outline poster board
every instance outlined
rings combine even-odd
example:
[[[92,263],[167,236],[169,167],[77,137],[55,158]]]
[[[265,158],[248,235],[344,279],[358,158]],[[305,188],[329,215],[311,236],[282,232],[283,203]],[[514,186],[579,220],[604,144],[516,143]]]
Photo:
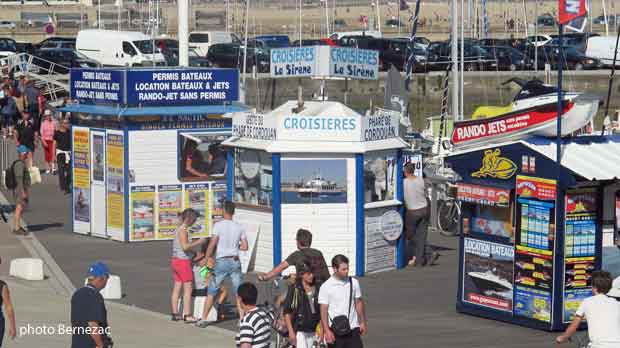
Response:
[[[73,197],[72,201],[73,213],[73,231],[82,234],[87,234],[91,233],[91,220],[90,216],[91,210],[90,164],[90,132],[88,128],[76,126],[72,128],[73,144],[73,171],[72,175],[73,181]]]
[[[555,203],[557,187],[555,181],[546,179],[524,176],[516,176],[516,197],[517,203],[514,274],[515,294],[514,315],[549,323],[553,316],[553,309],[552,296],[554,289],[553,281],[554,277],[555,233]]]
[[[190,238],[208,237],[211,224],[211,218],[210,207],[211,197],[210,184],[206,183],[198,183],[196,184],[188,184],[184,185],[185,208],[191,208],[195,210],[199,213],[199,217],[193,226],[189,230],[189,234]]]
[[[154,240],[156,236],[156,193],[155,186],[131,186],[130,209],[130,217],[131,221],[130,226],[130,241],[139,241]]]
[[[124,152],[124,136],[122,131],[107,131],[106,156],[106,200],[107,222],[107,234],[113,239],[120,240],[124,240],[125,216],[125,176],[124,167],[125,163]]]
[[[157,230],[156,239],[172,239],[178,226],[180,215],[183,209],[183,190],[182,185],[158,185],[157,190]]]
[[[592,295],[591,273],[595,268],[596,250],[597,212],[598,204],[597,197],[598,193],[596,188],[585,188],[567,191],[565,199],[565,231],[564,258],[563,321],[566,323],[571,322],[582,300]]]
[[[396,240],[402,232],[403,228],[403,220],[396,207],[386,208],[366,210],[365,219],[365,228],[366,238],[365,253],[366,257],[365,264],[365,269],[366,273],[371,273],[395,269],[396,265]]]

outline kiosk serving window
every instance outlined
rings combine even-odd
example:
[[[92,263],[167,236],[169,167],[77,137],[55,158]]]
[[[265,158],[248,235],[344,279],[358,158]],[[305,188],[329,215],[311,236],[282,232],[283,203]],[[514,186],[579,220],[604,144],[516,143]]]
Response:
[[[271,207],[272,203],[272,164],[271,155],[267,152],[248,149],[236,149],[234,159],[235,174],[234,177],[234,201],[240,203],[265,207]]]
[[[365,203],[394,200],[396,188],[396,178],[398,174],[397,169],[396,151],[386,151],[367,154],[364,159],[364,195]]]
[[[181,133],[179,139],[179,181],[197,181],[224,180],[226,176],[227,164],[226,152],[221,145],[221,142],[226,139],[226,135],[219,133],[197,132],[189,132],[185,133]]]

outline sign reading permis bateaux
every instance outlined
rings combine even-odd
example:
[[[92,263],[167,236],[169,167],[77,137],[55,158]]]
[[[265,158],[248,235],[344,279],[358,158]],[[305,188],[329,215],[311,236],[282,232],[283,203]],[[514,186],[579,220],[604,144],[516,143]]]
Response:
[[[140,104],[145,105],[195,105],[201,103],[213,103],[237,101],[239,97],[239,72],[235,69],[185,69],[181,70],[161,69],[127,70],[127,104],[134,105]]]
[[[123,77],[124,71],[120,70],[104,69],[72,69],[70,76],[71,81],[70,86],[70,91],[71,99],[78,100],[83,103],[107,103],[118,104],[123,103]]]

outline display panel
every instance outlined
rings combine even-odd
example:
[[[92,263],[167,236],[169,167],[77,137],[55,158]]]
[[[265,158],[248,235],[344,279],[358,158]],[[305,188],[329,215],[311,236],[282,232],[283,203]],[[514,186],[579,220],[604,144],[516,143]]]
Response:
[[[130,240],[134,241],[139,240],[153,240],[155,237],[155,200],[156,196],[155,191],[155,186],[135,186],[131,188],[131,217]]]
[[[597,190],[592,188],[572,190],[567,191],[565,202],[565,226],[564,293],[563,319],[566,323],[571,321],[582,300],[592,295],[591,272],[595,269],[597,217]]]
[[[555,214],[556,182],[552,180],[523,176],[518,176],[516,182],[516,189],[517,201],[516,212],[517,226],[515,240],[514,282],[516,287],[514,309],[515,315],[545,322],[551,322],[552,314],[552,301],[554,270],[553,266],[555,246]]]
[[[124,137],[121,133],[115,134],[108,132],[107,137],[106,155],[107,173],[106,179],[107,201],[107,226],[108,234],[114,233],[118,234],[123,232],[125,225],[125,208],[124,197],[125,193],[124,168]]]
[[[157,238],[160,239],[173,238],[176,229],[180,221],[180,214],[183,208],[183,194],[182,185],[160,185],[158,188],[158,233]]]
[[[234,202],[265,207],[271,207],[272,201],[272,159],[271,154],[261,151],[246,149],[236,149],[234,162],[235,166],[234,185]]]
[[[189,229],[189,234],[190,238],[201,237],[205,237],[209,235],[210,217],[210,213],[209,206],[211,199],[210,195],[209,184],[189,184],[185,185],[185,207],[194,209],[199,215],[195,223]]]
[[[75,224],[73,229],[77,232],[86,233],[90,233],[90,210],[91,204],[90,193],[91,189],[90,174],[90,137],[88,129],[75,127],[73,131],[73,216]],[[84,226],[77,226],[81,223],[84,223]]]
[[[513,304],[513,273],[514,251],[512,245],[506,245],[470,238],[464,238],[464,247],[463,300],[465,302],[498,310],[512,312]]]
[[[392,151],[390,152],[385,152],[366,154],[364,157],[364,191],[365,203],[381,201],[386,201],[395,199],[396,183],[396,178],[399,173],[397,169],[396,153]]]
[[[282,198],[282,204],[312,204],[335,203],[347,203],[347,163],[346,159],[306,159],[302,160],[294,159],[284,159],[281,166],[282,176],[281,182]]]
[[[179,181],[199,181],[222,180],[226,177],[227,165],[227,158],[226,153],[221,144],[227,137],[225,134],[209,132],[190,132],[186,133],[181,133],[179,139]]]

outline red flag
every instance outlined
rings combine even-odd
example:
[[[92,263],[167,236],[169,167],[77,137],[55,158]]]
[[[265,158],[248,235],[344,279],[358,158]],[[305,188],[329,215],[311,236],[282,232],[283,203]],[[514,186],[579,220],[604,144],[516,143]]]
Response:
[[[566,24],[575,19],[581,17],[585,16],[587,12],[586,0],[559,0],[558,22],[561,24]]]

